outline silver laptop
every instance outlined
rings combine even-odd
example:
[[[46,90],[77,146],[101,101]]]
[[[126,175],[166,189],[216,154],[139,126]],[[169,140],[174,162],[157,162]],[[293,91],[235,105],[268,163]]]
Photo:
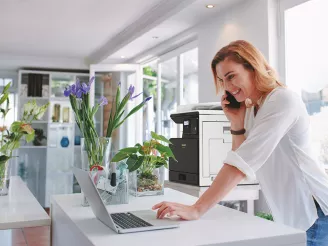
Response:
[[[81,189],[86,197],[96,218],[113,230],[118,233],[128,233],[135,232],[156,230],[163,229],[175,228],[179,227],[179,222],[169,219],[170,218],[158,219],[156,217],[156,213],[151,210],[143,210],[127,212],[119,213],[109,213],[104,204],[96,187],[92,181],[89,172],[83,170],[75,167],[73,167],[73,172],[77,180],[81,187]]]

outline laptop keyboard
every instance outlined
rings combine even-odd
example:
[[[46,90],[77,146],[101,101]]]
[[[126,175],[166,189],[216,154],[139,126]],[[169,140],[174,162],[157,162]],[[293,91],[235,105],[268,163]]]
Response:
[[[147,227],[152,226],[151,224],[134,215],[130,213],[112,213],[111,216],[114,222],[119,226],[124,229],[136,228],[141,227]]]

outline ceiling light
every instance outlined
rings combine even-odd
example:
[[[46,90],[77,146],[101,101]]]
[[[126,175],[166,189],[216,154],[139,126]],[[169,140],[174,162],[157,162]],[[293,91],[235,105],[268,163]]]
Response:
[[[160,37],[156,36],[151,37],[154,39],[158,39]]]
[[[205,8],[214,8],[215,6],[216,5],[209,4],[205,6],[207,7]]]
[[[125,56],[121,56],[121,58],[125,58]]]

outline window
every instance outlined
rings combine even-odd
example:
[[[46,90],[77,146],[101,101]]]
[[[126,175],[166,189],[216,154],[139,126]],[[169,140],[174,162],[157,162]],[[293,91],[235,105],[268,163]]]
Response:
[[[326,11],[328,8],[328,2],[325,0],[312,0],[285,11],[285,48],[286,70],[286,83],[288,87],[293,89],[301,95],[311,119],[312,143],[316,155],[324,164],[328,165],[328,78],[326,74],[326,70],[328,53],[328,37],[323,30],[326,30],[326,25],[328,18]]]
[[[182,103],[183,105],[188,104],[193,104],[198,103],[198,48],[196,48],[182,54],[183,64],[183,96]]]

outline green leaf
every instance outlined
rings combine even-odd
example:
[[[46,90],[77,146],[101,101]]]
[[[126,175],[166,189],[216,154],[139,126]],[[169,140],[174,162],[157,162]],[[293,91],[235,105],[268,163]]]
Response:
[[[19,141],[15,140],[17,141],[10,142],[8,145],[8,149],[10,150],[13,150],[19,148],[20,146],[20,145]]]
[[[129,154],[136,153],[138,152],[138,148],[136,147],[127,147],[129,148],[124,148],[118,151],[120,152]]]
[[[5,86],[3,90],[3,94],[7,93],[11,85],[11,82],[9,83]]]
[[[12,123],[10,129],[11,132],[19,132],[21,127],[24,123],[20,121],[16,121]]]
[[[129,157],[129,154],[128,154],[124,152],[118,152],[112,159],[111,161],[113,162],[117,162],[125,159]]]
[[[6,114],[6,110],[1,108],[0,110],[2,114],[3,113],[4,116]]]
[[[162,154],[166,154],[169,157],[173,158],[176,162],[177,161],[171,149],[167,146],[165,146],[161,144],[156,144],[155,147],[155,149],[159,151],[161,155]]]
[[[143,146],[138,143],[139,144],[137,144],[134,146],[138,148],[138,152],[142,155],[144,155],[145,154],[142,148]]]
[[[6,162],[11,158],[5,155],[1,155],[0,158],[0,166],[6,163]]]
[[[127,159],[126,163],[128,166],[129,171],[136,163],[138,159],[138,156],[134,154],[132,155]]]
[[[155,132],[151,131],[151,134],[152,138],[157,139],[155,140],[159,140],[165,142],[169,144],[172,144],[168,139],[161,135],[156,134]]]
[[[116,105],[115,103],[116,107],[116,111],[119,107],[120,93],[120,87],[118,84],[117,88],[116,97]]]
[[[34,140],[35,134],[35,132],[32,133],[25,136],[27,137],[25,137],[27,142],[28,143]]]
[[[4,93],[2,97],[0,99],[0,105],[6,101],[9,95],[8,93]]]
[[[143,162],[145,157],[143,156],[139,156],[137,161],[134,166],[132,166],[129,170],[129,172],[132,172],[140,168],[140,167]]]

